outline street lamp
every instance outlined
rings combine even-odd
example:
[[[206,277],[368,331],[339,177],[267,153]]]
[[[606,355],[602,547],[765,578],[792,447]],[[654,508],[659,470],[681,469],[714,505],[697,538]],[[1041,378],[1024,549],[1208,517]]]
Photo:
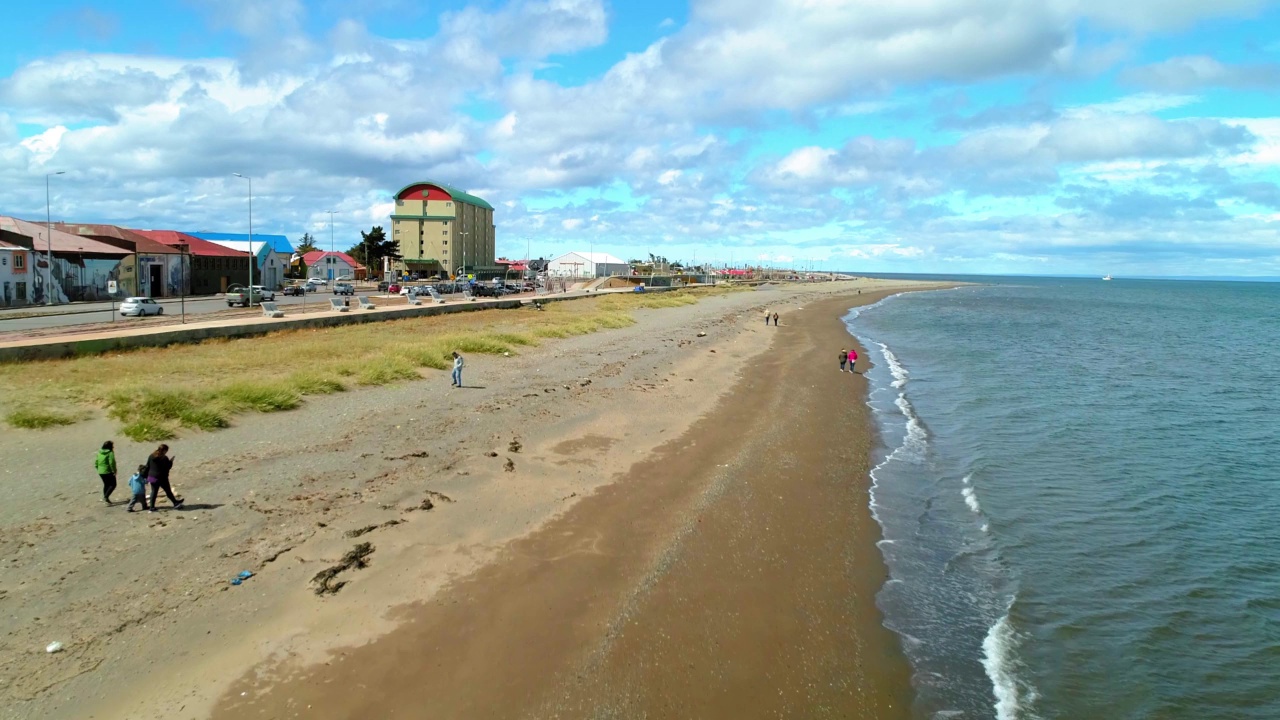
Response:
[[[330,216],[331,243],[331,247],[330,251],[333,252],[335,251],[334,238],[334,215],[336,211],[330,210],[331,211],[326,211]]]
[[[59,171],[46,174],[46,203],[47,219],[46,272],[45,283],[46,305],[52,305],[51,279],[52,259],[51,242],[52,234],[51,219],[50,186],[50,177],[53,175],[60,175],[65,174],[65,171]]]
[[[253,197],[252,188],[252,178],[238,173],[233,173],[234,176],[247,180],[249,189],[249,285],[247,289],[249,301],[249,306],[253,307],[253,270],[256,258],[253,251],[252,238],[252,201]]]
[[[469,232],[460,232],[459,234],[462,239],[462,269],[461,275],[466,275],[466,244],[465,237],[471,233]]]

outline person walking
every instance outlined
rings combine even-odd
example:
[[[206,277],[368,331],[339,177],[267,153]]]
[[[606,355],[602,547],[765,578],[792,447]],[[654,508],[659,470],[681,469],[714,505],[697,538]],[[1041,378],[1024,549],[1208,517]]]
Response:
[[[143,510],[148,510],[148,505],[146,495],[146,477],[147,467],[145,464],[138,466],[137,471],[129,480],[129,484],[132,497],[127,508],[127,512],[134,512],[134,504],[141,504]]]
[[[151,512],[156,512],[156,504],[159,491],[162,489],[174,508],[179,508],[184,503],[184,499],[176,498],[172,490],[169,479],[171,469],[175,458],[167,457],[168,445],[162,444],[149,456],[146,467],[147,483],[151,486],[150,493],[150,505],[147,509]]]
[[[838,355],[840,370],[842,373],[845,372],[845,367],[847,360],[848,354],[845,349],[841,349]]]
[[[114,451],[113,441],[109,440],[103,443],[95,458],[95,468],[100,477],[103,484],[103,499],[109,506],[111,503],[111,495],[117,486],[117,480],[116,476],[117,466]]]
[[[847,359],[849,367],[849,371],[852,373],[856,373],[856,370],[854,368],[855,363],[858,357],[856,350],[850,349],[847,354]]]
[[[770,320],[771,316],[770,312],[766,310],[765,315],[766,326],[770,325]]]
[[[772,318],[773,316],[773,323],[776,328],[778,325],[779,317],[778,313],[774,312]]]
[[[452,354],[453,359],[452,382],[452,386],[458,388],[462,388],[462,371],[465,364],[464,358],[455,350]]]

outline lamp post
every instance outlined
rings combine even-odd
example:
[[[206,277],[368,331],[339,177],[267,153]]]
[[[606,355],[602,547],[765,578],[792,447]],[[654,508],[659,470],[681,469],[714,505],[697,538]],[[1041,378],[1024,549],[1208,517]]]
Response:
[[[470,232],[460,232],[459,234],[462,239],[462,266],[460,275],[466,276],[466,236],[470,234]]]
[[[334,215],[336,211],[331,210],[326,212],[330,215],[331,244],[330,252],[335,252],[334,237]]]
[[[252,188],[252,178],[248,176],[238,173],[233,173],[234,176],[247,180],[249,189],[249,285],[247,289],[249,301],[249,307],[253,307],[253,271],[256,258],[253,251],[252,236],[252,201],[253,197]]]
[[[52,235],[51,218],[50,185],[50,176],[66,174],[64,170],[51,173],[46,173],[46,209],[47,215],[46,219],[47,223],[46,266],[45,288],[46,300],[46,305],[52,305],[51,278],[52,262],[51,239]]]

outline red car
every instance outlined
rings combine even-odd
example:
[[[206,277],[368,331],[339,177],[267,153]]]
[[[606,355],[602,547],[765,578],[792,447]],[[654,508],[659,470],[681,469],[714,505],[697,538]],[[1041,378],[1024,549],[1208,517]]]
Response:
[[[387,294],[397,295],[400,293],[401,287],[397,284],[393,283],[387,287]]]

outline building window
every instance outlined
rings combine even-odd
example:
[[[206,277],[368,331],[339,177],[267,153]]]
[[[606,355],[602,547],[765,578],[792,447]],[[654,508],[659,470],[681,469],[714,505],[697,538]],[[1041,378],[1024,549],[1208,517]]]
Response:
[[[396,204],[397,207],[403,207],[405,202],[401,199],[397,199]]]
[[[447,236],[449,233],[449,231],[447,229],[442,231],[442,234]]]
[[[8,261],[7,257],[0,257],[0,266],[8,266]],[[17,267],[17,260],[15,255],[15,267]]]
[[[22,253],[18,253],[14,255],[14,269],[25,269],[25,255]]]

